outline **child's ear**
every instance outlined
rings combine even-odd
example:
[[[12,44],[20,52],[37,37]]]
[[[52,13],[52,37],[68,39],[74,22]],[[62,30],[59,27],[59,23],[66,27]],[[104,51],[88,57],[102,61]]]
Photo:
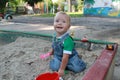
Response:
[[[71,26],[71,24],[69,24],[69,29]]]

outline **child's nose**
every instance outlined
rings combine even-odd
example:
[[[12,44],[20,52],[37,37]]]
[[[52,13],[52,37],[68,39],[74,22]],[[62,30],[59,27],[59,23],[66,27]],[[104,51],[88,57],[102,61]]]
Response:
[[[63,22],[59,21],[58,24],[61,25],[62,23]]]

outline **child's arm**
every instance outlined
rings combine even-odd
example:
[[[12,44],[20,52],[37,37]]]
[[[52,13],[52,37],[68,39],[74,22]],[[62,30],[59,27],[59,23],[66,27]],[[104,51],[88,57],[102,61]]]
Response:
[[[52,47],[49,52],[51,56],[52,54],[53,56],[54,51]]]
[[[69,57],[69,54],[63,54],[61,65],[58,72],[60,76],[64,75],[64,71],[67,65]]]
[[[45,59],[52,55],[54,51],[52,48],[48,53],[42,54],[40,56],[41,59]]]

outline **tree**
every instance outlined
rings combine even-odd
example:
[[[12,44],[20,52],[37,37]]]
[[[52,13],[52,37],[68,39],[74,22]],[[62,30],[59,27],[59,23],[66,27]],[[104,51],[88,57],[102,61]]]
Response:
[[[14,7],[14,8],[19,4],[21,0],[0,0],[0,12],[3,13],[6,11],[6,7]]]
[[[83,0],[77,0],[78,5],[77,6],[78,11],[82,11],[84,1],[83,3]]]
[[[44,1],[45,0],[25,0],[24,1],[29,3],[27,4],[31,4],[29,5],[34,6],[34,2],[36,5],[36,3]]]
[[[67,0],[68,2],[68,12],[71,12],[72,10],[72,1],[71,0]]]
[[[9,0],[0,0],[0,13],[4,13],[4,9],[5,11],[6,4]]]
[[[42,0],[23,0],[26,2],[33,2],[36,3],[44,1]]]

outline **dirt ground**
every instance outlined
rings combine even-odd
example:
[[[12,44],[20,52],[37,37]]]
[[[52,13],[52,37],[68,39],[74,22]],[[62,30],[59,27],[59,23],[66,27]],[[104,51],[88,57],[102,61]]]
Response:
[[[86,36],[90,39],[95,39],[108,41],[112,42],[116,42],[120,46],[120,18],[111,18],[95,17],[83,17],[79,18],[75,17],[73,19],[72,17],[70,32],[73,32],[75,38],[83,38],[81,37]],[[18,30],[23,31],[27,31],[38,32],[44,34],[51,34],[51,36],[54,32],[53,27],[53,19],[55,18],[45,18],[26,16],[14,16],[14,19],[9,22],[0,22],[0,29]],[[112,80],[120,80],[119,73],[120,75],[120,48],[119,46],[118,49],[115,60],[115,66],[114,75],[114,79]],[[31,62],[27,59],[25,60],[27,64],[24,65],[26,65],[33,64],[28,62]],[[18,77],[13,79],[18,79],[20,80],[19,76],[15,75]],[[20,56],[22,55],[17,54],[14,56]],[[6,66],[9,66],[10,64],[9,62],[5,62],[9,65]],[[39,48],[36,48],[37,51],[39,51]],[[23,52],[19,51],[23,54],[25,53]],[[34,64],[30,66],[35,66],[35,64]],[[33,58],[33,56],[31,59],[32,62]],[[27,49],[28,51],[29,54],[29,49]],[[18,63],[13,64],[15,65]],[[24,69],[24,66],[20,66],[23,67]],[[6,74],[5,76],[2,77],[6,77]],[[39,46],[41,44],[40,42]],[[25,46],[24,44],[23,48]],[[31,45],[28,46],[31,47]],[[8,75],[10,74],[8,73],[7,73]],[[36,63],[38,62],[37,60]],[[34,70],[33,73],[35,72]],[[12,77],[11,79],[13,80]],[[8,79],[3,79],[6,80]],[[37,53],[36,55],[38,55]],[[1,62],[0,64],[2,64]],[[23,64],[22,62],[21,64]],[[1,67],[0,69],[2,69]],[[23,78],[22,80],[24,80]],[[47,66],[47,63],[46,64]],[[27,76],[27,73],[26,74]],[[35,74],[36,76],[36,73]]]

